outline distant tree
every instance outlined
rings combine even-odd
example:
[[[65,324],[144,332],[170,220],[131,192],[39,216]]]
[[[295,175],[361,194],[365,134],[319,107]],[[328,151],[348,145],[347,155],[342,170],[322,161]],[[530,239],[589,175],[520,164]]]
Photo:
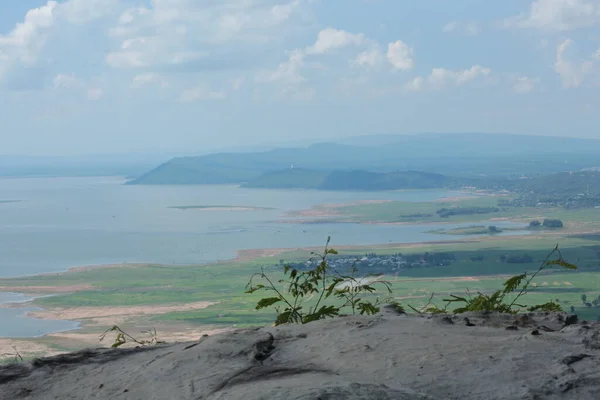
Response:
[[[571,313],[575,313],[575,307],[573,306],[570,307]]]
[[[586,294],[582,294],[581,297],[582,302],[584,305],[587,301],[587,297]]]
[[[495,226],[489,226],[488,228],[488,232],[492,234],[499,233],[502,231]]]
[[[543,223],[543,227],[548,228],[563,228],[564,225],[562,221],[558,219],[544,219]]]
[[[537,220],[534,220],[529,223],[529,227],[533,228],[537,228],[541,226],[541,222]]]
[[[594,307],[598,307],[600,305],[600,301],[598,299],[594,299],[592,302],[592,304]]]

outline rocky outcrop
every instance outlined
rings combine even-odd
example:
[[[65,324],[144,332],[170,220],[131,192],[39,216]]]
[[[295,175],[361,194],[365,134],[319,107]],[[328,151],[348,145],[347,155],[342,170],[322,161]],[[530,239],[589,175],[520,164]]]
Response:
[[[532,314],[518,317],[505,315],[411,316],[386,313],[371,317],[346,317],[307,324],[244,330],[202,338],[196,342],[165,345],[149,348],[119,350],[97,349],[62,355],[0,368],[0,399],[161,399],[253,400],[258,399],[372,399],[600,399],[600,325],[587,323],[563,314]]]

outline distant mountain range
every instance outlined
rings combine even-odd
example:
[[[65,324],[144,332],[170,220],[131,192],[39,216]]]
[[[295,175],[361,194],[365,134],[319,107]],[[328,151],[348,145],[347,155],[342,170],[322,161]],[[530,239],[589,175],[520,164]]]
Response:
[[[218,153],[194,157],[181,157],[175,158],[141,175],[128,184],[242,184],[247,187],[282,188],[304,188],[364,190],[383,190],[387,188],[416,188],[439,187],[453,177],[468,178],[483,177],[517,177],[521,175],[544,174],[598,167],[600,150],[600,140],[571,138],[500,134],[426,134],[406,136],[381,135],[348,139],[347,143],[318,143],[307,147],[281,148],[266,151],[242,153]],[[354,189],[354,182],[363,182]]]

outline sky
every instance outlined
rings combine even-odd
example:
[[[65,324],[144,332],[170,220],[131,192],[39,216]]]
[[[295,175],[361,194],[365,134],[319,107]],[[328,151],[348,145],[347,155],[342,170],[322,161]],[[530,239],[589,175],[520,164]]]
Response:
[[[526,134],[600,138],[600,0],[245,0],[0,0],[0,154],[67,155],[106,152],[204,152],[210,149],[314,140],[331,140],[358,135],[439,132],[521,133]]]

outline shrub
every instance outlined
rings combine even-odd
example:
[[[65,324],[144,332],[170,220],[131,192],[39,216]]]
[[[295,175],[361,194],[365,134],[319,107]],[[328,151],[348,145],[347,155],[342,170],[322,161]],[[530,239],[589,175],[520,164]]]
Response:
[[[531,283],[539,273],[546,269],[557,266],[571,270],[578,269],[575,265],[569,263],[564,260],[557,245],[541,264],[537,271],[530,275],[526,273],[509,278],[503,285],[503,288],[490,295],[478,292],[476,296],[471,296],[468,291],[465,297],[453,295],[443,301],[447,302],[445,306],[442,310],[436,306],[431,306],[431,298],[425,310],[426,312],[437,313],[445,313],[450,305],[455,304],[460,305],[452,312],[459,313],[478,311],[497,312],[515,314],[523,310],[532,311],[542,311],[555,312],[562,311],[561,306],[553,301],[548,302],[543,304],[529,307],[519,303],[520,298],[530,291]],[[508,301],[508,296],[516,294],[512,301]]]
[[[564,225],[562,221],[558,219],[544,219],[543,223],[543,227],[548,228],[563,228]]]
[[[260,299],[255,307],[258,310],[274,306],[277,314],[274,324],[279,325],[289,323],[305,324],[317,320],[339,316],[346,311],[350,311],[352,315],[371,315],[379,312],[382,304],[392,304],[398,311],[402,311],[402,306],[388,298],[382,299],[378,297],[372,302],[363,299],[364,295],[376,293],[375,285],[383,286],[391,295],[391,283],[380,279],[382,275],[366,275],[360,279],[355,277],[356,267],[352,266],[350,275],[343,275],[331,268],[328,262],[328,256],[339,254],[335,250],[329,248],[330,238],[328,238],[323,254],[312,253],[311,261],[317,260],[316,267],[307,271],[300,271],[288,265],[283,270],[285,278],[277,281],[278,285],[262,270],[251,277],[246,287],[246,293],[250,294],[260,291],[272,292],[273,296]],[[265,282],[260,284],[255,284],[256,279]],[[324,304],[328,301],[335,304]]]

